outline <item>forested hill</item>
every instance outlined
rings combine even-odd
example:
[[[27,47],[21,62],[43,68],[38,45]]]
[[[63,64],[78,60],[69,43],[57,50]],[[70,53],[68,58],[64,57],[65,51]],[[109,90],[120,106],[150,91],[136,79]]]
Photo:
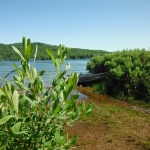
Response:
[[[96,55],[103,55],[109,52],[102,50],[92,50],[76,48],[71,48],[71,51],[69,52],[68,59],[79,59],[90,58]],[[0,60],[18,60],[19,58],[19,56],[13,51],[12,46],[12,45],[18,48],[21,52],[22,54],[23,52],[22,47],[22,43],[15,43],[13,44],[0,44]],[[34,51],[36,47],[36,45],[38,45],[38,49],[37,58],[39,60],[43,60],[50,59],[46,52],[46,48],[50,48],[55,53],[57,52],[58,46],[57,46],[36,42],[37,43],[32,43],[34,47]],[[34,52],[33,53],[34,55]]]

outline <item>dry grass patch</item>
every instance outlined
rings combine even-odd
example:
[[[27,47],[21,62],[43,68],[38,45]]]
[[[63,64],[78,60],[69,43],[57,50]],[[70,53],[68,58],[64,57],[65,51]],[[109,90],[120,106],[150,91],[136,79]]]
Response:
[[[89,87],[84,87],[80,89],[81,93],[88,95],[90,100],[95,104],[95,108],[89,117],[84,120],[80,120],[80,121],[75,123],[74,126],[70,127],[67,128],[67,132],[68,132],[72,135],[76,134],[79,138],[78,141],[75,146],[76,146],[78,150],[114,150],[149,150],[150,148],[150,114],[146,113],[145,111],[137,110],[133,110],[133,109],[132,105],[125,102],[121,102],[113,99],[108,96],[104,95],[95,94],[91,92]]]

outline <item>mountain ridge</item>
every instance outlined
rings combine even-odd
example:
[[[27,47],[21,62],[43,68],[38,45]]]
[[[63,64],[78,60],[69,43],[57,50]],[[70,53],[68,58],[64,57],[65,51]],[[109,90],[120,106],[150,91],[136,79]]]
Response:
[[[68,55],[68,58],[66,59],[80,59],[91,58],[95,56],[96,55],[103,55],[107,53],[110,53],[105,50],[95,50],[79,48],[73,48],[69,47],[67,48],[71,48],[71,50]],[[0,60],[19,60],[19,56],[13,51],[12,46],[14,46],[20,50],[22,54],[23,52],[22,43],[18,43],[6,44],[0,43]],[[57,45],[53,45],[40,42],[33,42],[32,45],[33,43],[34,50],[32,56],[33,57],[36,45],[38,45],[38,50],[37,59],[40,60],[45,60],[50,59],[46,52],[46,48],[49,48],[56,54],[58,47]],[[84,50],[84,54],[83,52]]]

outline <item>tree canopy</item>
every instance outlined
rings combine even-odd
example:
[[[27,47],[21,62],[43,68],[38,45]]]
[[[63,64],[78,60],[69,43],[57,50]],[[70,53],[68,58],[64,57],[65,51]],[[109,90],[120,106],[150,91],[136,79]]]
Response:
[[[103,55],[109,52],[105,51],[106,50],[93,50],[77,48],[70,48],[72,49],[69,53],[67,57],[67,59],[80,59],[91,58],[98,55]],[[19,60],[20,58],[15,53],[12,49],[12,45],[13,45],[19,49],[20,49],[21,52],[23,52],[22,45],[21,43],[15,43],[13,44],[0,44],[0,60]],[[47,48],[51,49],[54,53],[55,55],[57,52],[58,46],[54,45],[47,44],[36,42],[31,44],[33,44],[33,51],[35,51],[36,47],[37,44],[38,46],[37,59],[40,60],[45,60],[49,59],[49,58],[46,52],[45,51],[46,47]],[[31,59],[33,58],[33,55],[32,54]]]

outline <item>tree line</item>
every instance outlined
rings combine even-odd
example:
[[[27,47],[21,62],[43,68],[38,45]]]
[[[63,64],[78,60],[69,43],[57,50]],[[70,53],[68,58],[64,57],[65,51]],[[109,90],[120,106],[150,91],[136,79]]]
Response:
[[[67,58],[68,59],[82,59],[91,58],[98,55],[104,56],[103,55],[109,52],[106,51],[104,50],[93,50],[77,48],[71,48],[71,50],[68,55]],[[15,43],[13,44],[0,44],[0,60],[19,60],[20,58],[15,53],[12,49],[12,45],[13,45],[17,48],[20,49],[21,52],[23,52],[22,44],[20,43]],[[36,46],[36,45],[38,46],[37,59],[40,60],[45,60],[49,59],[49,58],[45,51],[46,48],[50,48],[54,53],[55,55],[57,52],[58,46],[54,45],[47,44],[36,42],[31,44],[33,44],[33,49],[35,52]],[[34,56],[32,54],[31,58],[32,60]]]

